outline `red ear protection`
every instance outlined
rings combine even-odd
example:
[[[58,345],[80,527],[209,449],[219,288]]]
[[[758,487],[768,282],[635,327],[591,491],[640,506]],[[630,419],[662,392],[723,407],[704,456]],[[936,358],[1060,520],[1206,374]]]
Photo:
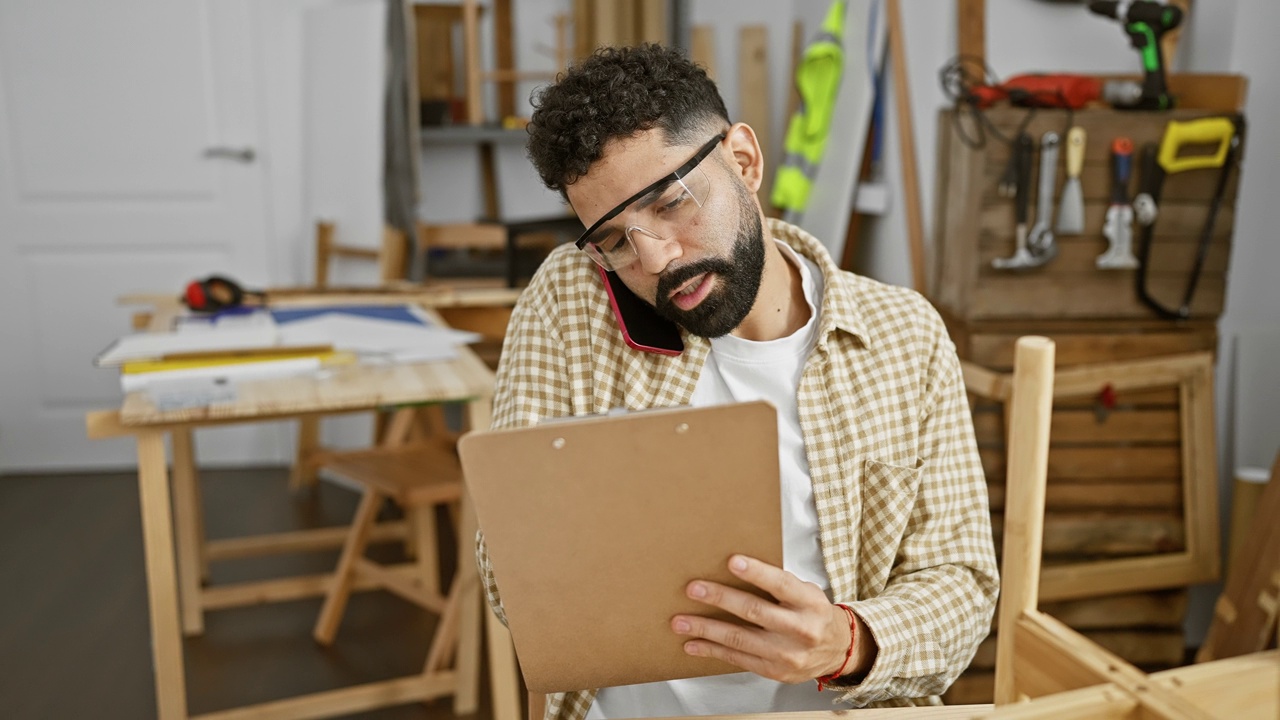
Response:
[[[214,275],[202,280],[193,281],[187,285],[183,300],[191,310],[211,312],[238,307],[244,304],[246,297],[263,297],[263,292],[246,290],[234,281],[228,278]]]

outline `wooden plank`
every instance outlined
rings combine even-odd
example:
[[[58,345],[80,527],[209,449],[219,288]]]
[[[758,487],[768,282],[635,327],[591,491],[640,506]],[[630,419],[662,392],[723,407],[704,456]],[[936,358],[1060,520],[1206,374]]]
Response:
[[[1168,175],[1162,188],[1161,201],[1195,203],[1207,203],[1214,197],[1221,172],[1219,168],[1193,170]],[[1083,196],[1086,203],[1107,201],[1112,191],[1111,170],[1106,159],[1086,159],[1080,176]],[[996,194],[996,189],[1005,169],[998,163],[988,162],[982,184],[987,190],[983,197],[983,204],[1008,204],[1009,200]],[[1234,205],[1239,187],[1239,173],[1232,173],[1222,195],[1223,205]],[[1139,180],[1131,179],[1131,195],[1135,194]]]
[[[514,70],[516,66],[515,60],[512,4],[512,0],[493,0],[493,36],[494,68],[501,70]],[[513,76],[497,79],[497,97],[499,120],[504,119],[515,115],[517,77]]]
[[[226,560],[267,555],[306,552],[336,548],[342,545],[349,530],[348,525],[271,534],[213,540],[206,542],[206,551],[210,560]],[[408,535],[405,521],[389,521],[376,524],[370,531],[369,543],[400,541]]]
[[[1192,720],[1209,720],[1212,716],[1190,703],[1187,699],[1163,686],[1151,684],[1145,674],[1115,655],[1094,644],[1050,616],[1033,611],[1024,614],[1013,630],[1017,634],[1016,645],[1021,658],[1016,667],[1017,684],[1033,697],[1103,683],[1113,683],[1135,697],[1145,710],[1156,716]]]
[[[905,206],[906,228],[914,289],[922,293],[928,290],[925,266],[923,222],[918,180],[914,129],[906,60],[905,31],[902,22],[899,0],[889,0],[886,9],[888,21],[888,40],[890,48],[901,159],[900,164],[903,180],[902,196]]]
[[[594,20],[593,16],[594,0],[573,0],[572,9],[573,41],[573,58],[578,59],[585,58],[591,54],[598,44],[594,36]]]
[[[1151,676],[1154,683],[1177,690],[1192,703],[1223,718],[1256,718],[1263,720],[1280,717],[1280,651],[1257,653],[1158,672]]]
[[[1121,514],[1113,512],[1060,512],[1046,513],[1044,520],[1043,552],[1046,557],[1078,558],[1082,557],[1118,557],[1141,556],[1178,552],[1184,549],[1186,538],[1181,514],[1134,510]],[[1004,534],[1004,517],[992,518],[993,537],[999,544]]]
[[[592,35],[596,47],[607,46],[615,46],[626,44],[625,39],[620,34],[622,9],[618,0],[593,0],[591,13],[592,29]]]
[[[1183,552],[1065,564],[1045,568],[1041,575],[1041,596],[1046,600],[1064,600],[1104,596],[1112,594],[1179,587],[1213,581],[1215,577],[1204,572],[1198,560],[1187,553]]]
[[[1099,422],[1095,413],[1089,410],[1067,410],[1054,412],[1050,440],[1055,447],[1073,444],[1126,443],[1165,443],[1178,442],[1181,437],[1177,410],[1117,409],[1108,414],[1105,421]],[[974,417],[974,425],[980,444],[991,445],[1003,443],[1004,429],[1000,419],[989,414]]]
[[[769,72],[767,52],[768,42],[768,27],[761,25],[742,26],[739,31],[739,51],[738,72],[741,119],[754,130],[763,156],[766,160],[766,167],[771,167],[769,149],[772,136]],[[772,184],[772,175],[766,172],[756,193],[762,207],[768,206]]]
[[[1208,219],[1210,208],[1208,202],[1198,201],[1162,201],[1156,225],[1155,237],[1159,243],[1174,242],[1198,243],[1203,227]],[[998,240],[1012,235],[1014,218],[1012,205],[1007,200],[982,203],[980,223],[984,236],[982,241],[987,242],[988,237]],[[1109,202],[1101,199],[1086,203],[1084,218],[1086,232],[1081,235],[1055,235],[1055,242],[1068,243],[1073,240],[1090,239],[1105,242],[1102,231]],[[1233,205],[1223,205],[1220,209],[1213,230],[1214,241],[1229,241],[1232,235],[1236,213]]]
[[[1233,566],[1217,604],[1206,639],[1197,655],[1198,662],[1236,656],[1263,649],[1271,641],[1276,620],[1277,600],[1280,596],[1280,455],[1276,456],[1269,481],[1263,490],[1252,522],[1243,542],[1240,558]]]
[[[957,45],[961,62],[976,72],[979,77],[985,75],[985,27],[986,23],[985,0],[957,0],[958,34]]]
[[[1185,650],[1183,633],[1179,630],[1150,631],[1128,630],[1083,631],[1078,634],[1135,666],[1169,668],[1182,664]],[[996,663],[997,637],[991,637],[980,643],[970,667],[980,669],[993,669]]]
[[[1181,633],[1189,598],[1188,591],[1180,590],[1140,593],[1077,600],[1041,603],[1040,608],[1042,612],[1057,618],[1071,627],[1080,631],[1131,628],[1151,628],[1175,630]],[[1183,658],[1179,647],[1179,656],[1172,664],[1181,664]],[[1123,656],[1123,651],[1112,649]]]
[[[202,575],[201,548],[204,542],[203,533],[202,509],[199,502],[198,479],[195,463],[193,430],[185,428],[170,433],[173,456],[172,476],[173,518],[176,540],[176,552],[180,608],[184,635],[194,636],[203,633],[203,616],[199,600]]]
[[[464,71],[467,106],[467,119],[470,124],[477,125],[483,123],[485,117],[482,94],[479,26],[478,22],[479,12],[476,0],[463,0]]]
[[[1046,510],[1050,512],[1076,512],[1088,510],[1112,510],[1124,513],[1137,510],[1175,512],[1181,513],[1182,505],[1181,485],[1177,477],[1156,482],[1055,484],[1054,479],[1050,479],[1046,496]],[[992,511],[1004,510],[1004,485],[988,485],[989,500]]]
[[[969,316],[975,320],[1002,318],[1037,318],[1052,319],[1067,316],[1090,318],[1157,317],[1137,296],[1131,279],[1094,273],[1090,275],[1057,276],[1048,274],[995,277],[986,277],[973,289]],[[1225,297],[1225,279],[1220,277],[1203,277],[1200,282],[1191,304],[1191,315],[1195,318],[1216,318],[1222,314]],[[1185,278],[1152,278],[1148,285],[1149,293],[1165,302],[1180,303],[1185,285]]]
[[[1133,487],[1154,490],[1154,484],[1179,483],[1182,469],[1182,458],[1177,445],[1160,446],[1102,447],[1050,447],[1048,475],[1051,489],[1057,485],[1074,484],[1102,491],[1097,481],[1126,484]],[[1005,454],[1002,448],[985,447],[979,450],[989,479],[1000,480],[1005,476]]]
[[[639,0],[638,17],[638,40],[660,44],[670,44],[668,10],[668,0]]]
[[[1018,519],[1004,539],[999,624],[1002,631],[998,641],[1001,660],[997,668],[995,700],[999,704],[1009,704],[1019,698],[1013,665],[1015,633],[1011,631],[1026,612],[1034,610],[1038,604],[1040,568],[1044,535],[1044,512],[1047,462],[1053,390],[1054,347],[1051,341],[1036,336],[1018,340],[1010,403],[1012,407],[1008,480],[1010,512]]]
[[[1070,275],[1078,277],[1103,272],[1132,284],[1136,281],[1136,270],[1115,270],[1101,271],[1096,266],[1096,258],[1107,249],[1105,238],[1080,236],[1076,238],[1056,241],[1058,252],[1051,267],[1046,267],[1046,272]],[[1148,277],[1182,282],[1184,288],[1197,261],[1199,246],[1189,235],[1155,237],[1147,268]],[[982,233],[979,243],[979,260],[980,276],[1006,276],[1002,272],[994,269],[991,264],[994,259],[1007,256],[1015,241],[1012,235],[1005,237]],[[1208,246],[1204,259],[1200,277],[1223,276],[1228,271],[1231,252],[1229,229]]]
[[[151,643],[158,716],[163,719],[187,717],[185,682],[173,545],[173,528],[170,515],[169,483],[166,470],[164,441],[162,432],[142,432],[137,436],[138,478],[150,623]]]
[[[717,67],[714,36],[714,27],[707,25],[696,25],[691,28],[691,36],[689,57],[696,64],[704,68],[708,76],[713,82],[717,80]]]
[[[1215,332],[1172,332],[1136,334],[1099,331],[1095,333],[1056,333],[1051,331],[1047,333],[1059,348],[1057,359],[1058,367],[1104,362],[1111,363],[1192,352],[1216,350],[1217,337]],[[1012,367],[1013,344],[1022,333],[974,333],[967,359],[985,368],[1003,370]]]
[[[452,673],[444,672],[432,677],[415,676],[381,681],[350,687],[194,716],[193,720],[299,720],[360,713],[387,706],[428,700],[448,695],[456,682]]]

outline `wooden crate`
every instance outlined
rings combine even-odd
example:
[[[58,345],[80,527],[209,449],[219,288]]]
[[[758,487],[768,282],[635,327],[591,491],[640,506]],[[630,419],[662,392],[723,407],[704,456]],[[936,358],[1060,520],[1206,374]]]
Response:
[[[1116,392],[1114,406],[1101,413],[1095,397],[1055,398],[1050,438],[1044,531],[1045,568],[1083,561],[1157,555],[1185,550],[1185,516],[1179,391],[1174,387]],[[942,312],[961,358],[998,372],[1011,372],[1015,339],[1028,334],[1046,335],[1055,341],[1058,369],[1107,362],[1137,360],[1216,350],[1217,332],[1212,320],[1173,324],[1157,320],[1107,321],[1010,321],[964,322]],[[1188,600],[1185,587],[1041,604],[1042,609],[1131,663],[1149,672],[1181,665],[1185,655],[1182,625]],[[987,478],[997,550],[1001,547],[1005,486],[1005,407],[1001,402],[971,396],[975,430]],[[993,689],[995,633],[981,645],[973,662],[944,698],[949,703],[991,702]]]
[[[961,320],[1033,319],[1155,319],[1159,316],[1139,299],[1134,270],[1097,270],[1095,260],[1109,245],[1101,230],[1112,190],[1110,145],[1117,136],[1131,137],[1135,150],[1129,198],[1138,193],[1139,149],[1146,143],[1161,141],[1167,121],[1224,115],[1222,111],[1195,109],[1141,113],[1102,109],[1077,111],[1037,110],[1026,128],[1038,147],[1042,134],[1053,130],[1064,138],[1069,124],[1079,125],[1088,132],[1082,179],[1085,231],[1078,235],[1055,234],[1058,255],[1042,267],[1017,271],[993,269],[991,260],[1013,255],[1015,244],[1015,216],[1013,199],[1000,196],[997,187],[1008,163],[1009,146],[990,137],[983,148],[970,147],[962,138],[974,134],[972,115],[943,110],[939,120],[937,206],[932,294],[936,304]],[[1215,167],[1172,174],[1165,180],[1150,258],[1147,289],[1166,307],[1179,308],[1221,170]],[[1233,172],[1212,231],[1212,239],[1191,307],[1193,319],[1214,319],[1223,312],[1239,175]],[[985,115],[1004,136],[1014,138],[1028,111],[1008,107],[988,110]],[[1035,222],[1039,164],[1037,152],[1030,185],[1030,225]],[[1065,152],[1059,152],[1057,193],[1065,184]],[[1141,245],[1134,225],[1134,253]],[[1060,198],[1055,195],[1053,206],[1055,222]]]

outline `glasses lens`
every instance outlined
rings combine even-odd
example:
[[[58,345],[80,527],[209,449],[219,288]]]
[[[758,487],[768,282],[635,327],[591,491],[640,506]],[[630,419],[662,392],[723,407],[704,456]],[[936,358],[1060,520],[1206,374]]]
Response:
[[[603,238],[585,245],[584,249],[593,259],[607,270],[613,271],[630,264],[636,257],[635,249],[628,237],[633,228],[641,230],[655,240],[667,240],[673,236],[696,215],[705,202],[709,192],[709,180],[700,167],[696,167],[683,177],[673,182],[655,197],[642,198],[618,215],[615,226],[607,231]]]

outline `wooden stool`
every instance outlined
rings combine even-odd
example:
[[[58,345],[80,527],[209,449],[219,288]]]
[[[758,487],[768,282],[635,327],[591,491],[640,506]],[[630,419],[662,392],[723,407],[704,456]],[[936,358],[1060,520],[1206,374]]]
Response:
[[[357,582],[368,582],[429,610],[444,614],[454,593],[442,594],[439,582],[439,555],[436,543],[435,507],[457,503],[463,495],[461,470],[451,437],[431,437],[416,445],[341,453],[325,464],[325,470],[361,485],[364,491],[313,633],[316,641],[326,646],[332,643],[353,588]],[[416,562],[397,566],[384,566],[363,557],[378,513],[386,499],[391,499],[404,509],[412,535]]]

